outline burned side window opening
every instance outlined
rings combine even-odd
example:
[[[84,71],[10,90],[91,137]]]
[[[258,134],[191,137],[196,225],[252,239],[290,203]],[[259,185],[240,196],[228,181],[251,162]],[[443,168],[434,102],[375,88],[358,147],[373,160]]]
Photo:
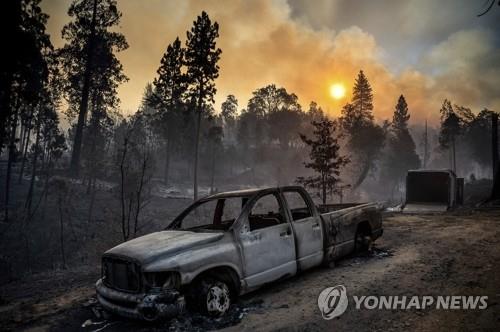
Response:
[[[248,217],[249,226],[251,231],[264,228],[274,226],[286,222],[286,220],[283,212],[284,212],[275,194],[267,194],[258,199],[254,205]]]
[[[218,230],[227,231],[233,224],[241,213],[243,207],[247,200],[243,197],[229,197],[205,201],[189,208],[190,209],[178,223],[178,229],[195,231],[196,230]]]
[[[312,213],[310,208],[302,195],[297,191],[285,191],[283,194],[290,210],[294,222],[300,221],[308,218],[312,217]]]

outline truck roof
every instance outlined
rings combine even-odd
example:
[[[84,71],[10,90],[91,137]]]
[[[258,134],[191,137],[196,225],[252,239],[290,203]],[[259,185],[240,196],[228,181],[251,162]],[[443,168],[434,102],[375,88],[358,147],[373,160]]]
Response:
[[[245,196],[250,197],[261,193],[268,192],[273,192],[279,190],[304,189],[299,186],[283,186],[281,187],[270,187],[254,188],[223,192],[210,195],[202,199],[204,200],[217,198],[234,197]]]

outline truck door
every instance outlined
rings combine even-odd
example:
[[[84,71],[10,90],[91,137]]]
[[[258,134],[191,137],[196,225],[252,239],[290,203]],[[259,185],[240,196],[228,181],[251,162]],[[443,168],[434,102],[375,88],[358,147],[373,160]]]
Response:
[[[323,259],[323,233],[321,227],[321,221],[319,215],[315,216],[311,201],[303,190],[299,189],[291,189],[285,188],[282,192],[286,202],[290,216],[292,220],[295,237],[297,252],[297,256],[298,266],[301,271],[320,264]]]
[[[255,287],[280,278],[285,276],[294,275],[297,269],[296,262],[294,237],[293,236],[291,226],[288,220],[283,203],[277,193],[269,193],[257,198],[246,218],[247,227],[241,230],[239,235],[243,256],[243,266],[246,280],[249,288]]]

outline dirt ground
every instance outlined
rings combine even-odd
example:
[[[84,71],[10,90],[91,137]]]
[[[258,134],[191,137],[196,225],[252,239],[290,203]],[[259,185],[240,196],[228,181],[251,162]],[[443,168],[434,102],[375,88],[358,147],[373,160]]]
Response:
[[[211,321],[196,315],[186,315],[167,323],[153,325],[111,317],[97,317],[93,312],[96,308],[93,285],[99,274],[99,268],[67,271],[59,271],[37,275],[5,285],[0,289],[0,330],[51,331],[201,330],[210,329],[233,331],[276,330],[355,330],[387,331],[396,330],[439,331],[500,330],[500,210],[481,211],[464,210],[459,212],[442,215],[387,215],[384,219],[384,234],[376,243],[375,248],[371,253],[352,256],[339,261],[334,268],[317,268],[285,281],[273,284],[241,298],[227,318]],[[488,308],[483,310],[379,310],[355,309],[352,295],[421,295],[467,295],[488,296]],[[339,317],[328,321],[323,319],[317,306],[317,297],[324,288],[340,284],[346,287],[350,303],[345,313]]]

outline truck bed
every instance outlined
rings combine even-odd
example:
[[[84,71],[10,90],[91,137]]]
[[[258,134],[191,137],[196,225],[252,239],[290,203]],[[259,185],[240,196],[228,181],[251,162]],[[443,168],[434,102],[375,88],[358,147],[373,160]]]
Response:
[[[372,233],[373,240],[381,235],[381,218],[380,207],[378,203],[350,203],[348,204],[335,204],[318,207],[321,214],[324,232],[324,244],[326,259],[329,261],[333,260],[346,254],[354,249],[354,242],[359,223],[363,223],[367,225]]]
[[[333,204],[317,205],[317,208],[320,213],[323,214],[344,209],[362,205],[367,204],[365,203],[343,203],[339,204]]]

